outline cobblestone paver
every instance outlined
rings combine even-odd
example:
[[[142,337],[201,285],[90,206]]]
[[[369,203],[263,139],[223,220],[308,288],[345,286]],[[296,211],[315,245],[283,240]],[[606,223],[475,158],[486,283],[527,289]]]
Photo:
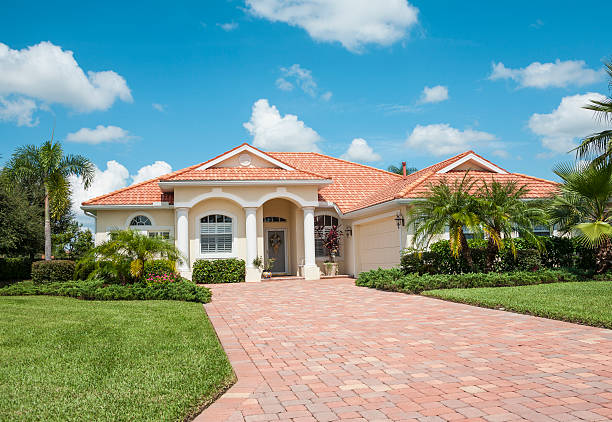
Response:
[[[195,420],[202,421],[423,421],[537,421],[612,420],[612,331],[414,296],[356,287],[351,279],[334,279],[321,281],[295,281],[221,285],[212,285],[213,301],[205,306],[238,377],[238,382]]]

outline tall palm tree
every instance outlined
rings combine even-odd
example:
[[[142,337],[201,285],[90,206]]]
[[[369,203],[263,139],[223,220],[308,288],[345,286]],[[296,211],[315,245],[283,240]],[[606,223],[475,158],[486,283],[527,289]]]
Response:
[[[534,203],[527,203],[523,199],[528,192],[526,185],[519,186],[516,181],[509,181],[505,183],[494,181],[490,183],[484,182],[478,193],[478,200],[480,204],[478,211],[483,229],[488,235],[486,263],[487,271],[491,271],[497,254],[503,247],[505,243],[509,245],[512,252],[516,257],[516,249],[512,233],[517,233],[522,237],[532,240],[535,244],[541,246],[541,242],[538,237],[533,234],[532,229],[535,224],[547,224],[547,217],[545,211]]]
[[[35,184],[44,187],[44,211],[45,259],[50,261],[52,248],[51,243],[51,214],[58,215],[70,205],[70,188],[68,179],[69,175],[81,176],[85,189],[93,182],[94,172],[94,165],[86,158],[80,155],[64,155],[61,144],[52,140],[44,142],[41,146],[29,145],[17,148],[7,166],[6,170],[10,178],[24,185],[29,184]]]
[[[569,234],[578,232],[578,239],[587,246],[596,249],[596,272],[605,272],[609,266],[612,256],[612,210],[609,206],[609,201],[612,194],[612,165],[603,163],[591,165],[583,163],[576,164],[560,164],[553,170],[563,181],[559,193],[551,203],[549,211],[552,222],[558,225],[560,230]]]
[[[473,268],[473,261],[464,231],[464,229],[469,229],[475,232],[481,231],[478,210],[478,204],[475,197],[471,193],[474,189],[475,181],[466,174],[461,180],[457,180],[451,185],[445,179],[437,185],[429,185],[430,192],[426,198],[415,203],[408,214],[408,227],[413,226],[415,231],[412,243],[418,247],[426,247],[436,235],[443,234],[448,227],[451,251],[455,257],[462,255],[469,267]]]
[[[612,162],[612,128],[598,133],[587,136],[576,149],[578,158],[586,158],[595,156],[593,163]],[[612,125],[612,96],[610,96],[600,101],[596,100],[592,100],[583,108],[595,111],[599,120]],[[609,77],[609,89],[612,93],[612,61],[605,63],[606,71]]]

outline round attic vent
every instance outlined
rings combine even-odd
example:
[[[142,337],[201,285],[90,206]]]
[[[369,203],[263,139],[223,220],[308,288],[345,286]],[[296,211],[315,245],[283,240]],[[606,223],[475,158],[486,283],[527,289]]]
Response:
[[[241,154],[239,157],[239,161],[240,165],[245,166],[245,167],[250,165],[251,163],[251,158],[249,154]]]

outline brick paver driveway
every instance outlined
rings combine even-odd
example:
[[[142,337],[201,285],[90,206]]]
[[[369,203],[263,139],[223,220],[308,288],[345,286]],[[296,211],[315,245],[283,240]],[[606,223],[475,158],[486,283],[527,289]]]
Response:
[[[612,331],[494,310],[484,309],[417,296],[383,292],[354,286],[353,280],[337,279],[321,281],[292,281],[212,286],[213,302],[205,306],[238,376],[238,382],[222,397],[198,417],[197,421],[257,421],[280,420],[308,421],[357,420],[475,420],[498,421],[520,420],[537,421],[612,420]]]

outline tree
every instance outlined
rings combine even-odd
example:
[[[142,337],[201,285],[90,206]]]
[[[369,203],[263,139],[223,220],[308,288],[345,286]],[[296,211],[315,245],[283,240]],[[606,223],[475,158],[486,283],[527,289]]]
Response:
[[[593,162],[595,165],[603,163],[608,163],[612,161],[612,129],[590,135],[583,139],[580,145],[575,149],[579,158],[583,159],[595,156]],[[596,100],[592,100],[583,108],[595,111],[597,118],[601,121],[608,123],[612,125],[612,95],[607,98],[600,101]],[[605,63],[606,71],[609,77],[609,89],[612,93],[612,61]]]
[[[89,187],[93,180],[94,172],[94,166],[88,159],[80,155],[64,155],[61,144],[50,141],[44,142],[41,146],[29,145],[17,148],[6,168],[7,173],[11,179],[22,184],[33,184],[44,188],[44,215],[45,259],[50,261],[52,253],[51,228],[51,217],[59,215],[70,206],[70,192],[68,179],[69,175],[81,176],[85,187]]]
[[[52,239],[53,243],[53,255],[56,257],[78,260],[87,255],[94,245],[93,235],[89,229],[83,229],[82,225],[72,218],[61,231],[56,231],[56,227],[53,227]]]
[[[393,173],[403,175],[403,163],[401,163],[399,167],[394,165],[389,165],[387,169],[387,171]],[[406,170],[406,175],[411,174],[419,170],[415,167],[407,167]]]
[[[612,194],[612,165],[603,163],[586,164],[581,162],[576,164],[563,164],[557,165],[553,172],[563,180],[559,193],[550,204],[549,212],[552,222],[557,225],[562,232],[569,234],[577,233],[579,239],[585,246],[596,249],[596,269],[598,273],[604,272],[609,268],[612,257],[612,210],[609,206],[609,201]]]
[[[448,227],[451,251],[455,257],[462,255],[470,268],[474,267],[470,251],[464,231],[465,228],[476,232],[481,232],[477,200],[471,193],[474,189],[474,180],[466,174],[461,180],[457,180],[451,185],[444,178],[440,184],[429,186],[430,192],[426,198],[415,203],[408,214],[408,226],[415,226],[413,242],[417,247],[426,247],[434,237],[443,233]]]
[[[482,228],[488,234],[486,264],[487,271],[491,271],[497,254],[503,247],[505,242],[509,245],[512,252],[516,257],[516,249],[512,235],[516,232],[520,236],[533,241],[537,245],[541,245],[540,240],[532,232],[534,224],[547,224],[546,212],[535,203],[527,203],[523,199],[528,192],[526,185],[519,186],[514,180],[503,183],[494,181],[489,184],[484,182],[478,192],[478,199],[479,205],[477,210]]]

